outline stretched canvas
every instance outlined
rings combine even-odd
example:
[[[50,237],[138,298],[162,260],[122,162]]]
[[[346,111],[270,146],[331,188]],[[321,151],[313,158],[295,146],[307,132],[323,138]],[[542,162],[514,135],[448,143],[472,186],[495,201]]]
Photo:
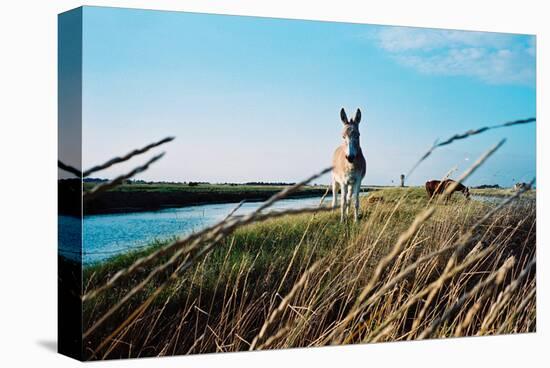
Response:
[[[535,35],[528,35],[190,13],[85,6],[59,14],[59,249],[59,352],[81,360],[95,360],[290,348],[534,332],[536,328],[536,140]]]

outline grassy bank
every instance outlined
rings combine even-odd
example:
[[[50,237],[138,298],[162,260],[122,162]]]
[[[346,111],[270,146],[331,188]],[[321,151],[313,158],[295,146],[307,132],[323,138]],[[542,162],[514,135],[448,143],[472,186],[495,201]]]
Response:
[[[436,204],[434,215],[418,225],[414,219],[429,206],[423,188],[393,188],[374,192],[361,203],[363,215],[359,223],[340,223],[337,212],[287,216],[246,226],[223,238],[206,257],[201,258],[156,295],[155,291],[175,269],[176,264],[146,279],[156,267],[169,259],[170,254],[159,257],[153,266],[137,267],[135,272],[119,281],[107,291],[84,303],[85,331],[94,325],[136,285],[145,280],[145,287],[133,295],[86,338],[86,356],[97,358],[132,357],[242,350],[280,348],[352,343],[535,331],[534,268],[521,277],[521,271],[535,255],[535,215],[534,200],[498,211],[472,230],[472,226],[494,207],[477,201],[466,201],[458,195],[447,205]],[[86,291],[102,286],[119,271],[164,245],[156,243],[151,249],[114,258],[107,262],[85,268],[83,277]],[[412,233],[394,253],[400,237],[415,223]],[[454,247],[461,239],[465,241],[462,247]],[[515,288],[506,287],[515,279]]]

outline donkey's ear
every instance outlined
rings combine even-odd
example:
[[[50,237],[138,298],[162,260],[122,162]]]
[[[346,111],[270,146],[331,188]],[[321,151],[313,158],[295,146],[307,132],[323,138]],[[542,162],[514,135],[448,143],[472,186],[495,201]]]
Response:
[[[361,110],[358,108],[355,115],[354,122],[355,124],[359,124],[361,120]]]
[[[344,124],[349,124],[349,122],[346,114],[344,108],[342,108],[340,112],[340,115],[341,119]]]

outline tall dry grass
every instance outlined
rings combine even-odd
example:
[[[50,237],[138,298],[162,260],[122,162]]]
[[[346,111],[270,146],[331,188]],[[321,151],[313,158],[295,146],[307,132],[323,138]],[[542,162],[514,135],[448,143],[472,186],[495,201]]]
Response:
[[[449,205],[435,204],[435,213],[428,218],[419,220],[415,215],[430,206],[419,189],[378,191],[363,202],[364,219],[357,225],[340,225],[336,214],[328,213],[290,215],[243,227],[219,243],[218,247],[176,277],[171,277],[179,266],[172,266],[164,275],[151,278],[142,289],[86,337],[87,357],[96,359],[313,346],[340,344],[535,331],[535,207],[532,201],[521,202],[495,211],[472,231],[472,227],[495,207],[474,201],[455,200]],[[85,302],[85,322],[88,329],[149,273],[150,267],[143,267],[115,283],[112,287]],[[93,289],[112,277],[112,271],[89,269],[86,275],[88,288]],[[403,233],[409,233],[395,253],[395,246]],[[471,231],[466,242],[460,239]]]

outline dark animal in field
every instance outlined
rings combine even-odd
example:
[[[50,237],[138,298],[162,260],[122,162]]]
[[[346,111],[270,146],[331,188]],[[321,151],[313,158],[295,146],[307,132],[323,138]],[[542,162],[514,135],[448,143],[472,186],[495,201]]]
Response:
[[[437,195],[443,195],[447,189],[447,188],[456,183],[455,180],[447,179],[442,181],[436,180],[427,181],[425,184],[426,192],[427,190],[428,199],[432,199]],[[454,192],[458,191],[462,193],[468,200],[470,196],[469,188],[460,183],[458,183],[452,192],[447,195],[445,199],[446,202],[451,196]]]

